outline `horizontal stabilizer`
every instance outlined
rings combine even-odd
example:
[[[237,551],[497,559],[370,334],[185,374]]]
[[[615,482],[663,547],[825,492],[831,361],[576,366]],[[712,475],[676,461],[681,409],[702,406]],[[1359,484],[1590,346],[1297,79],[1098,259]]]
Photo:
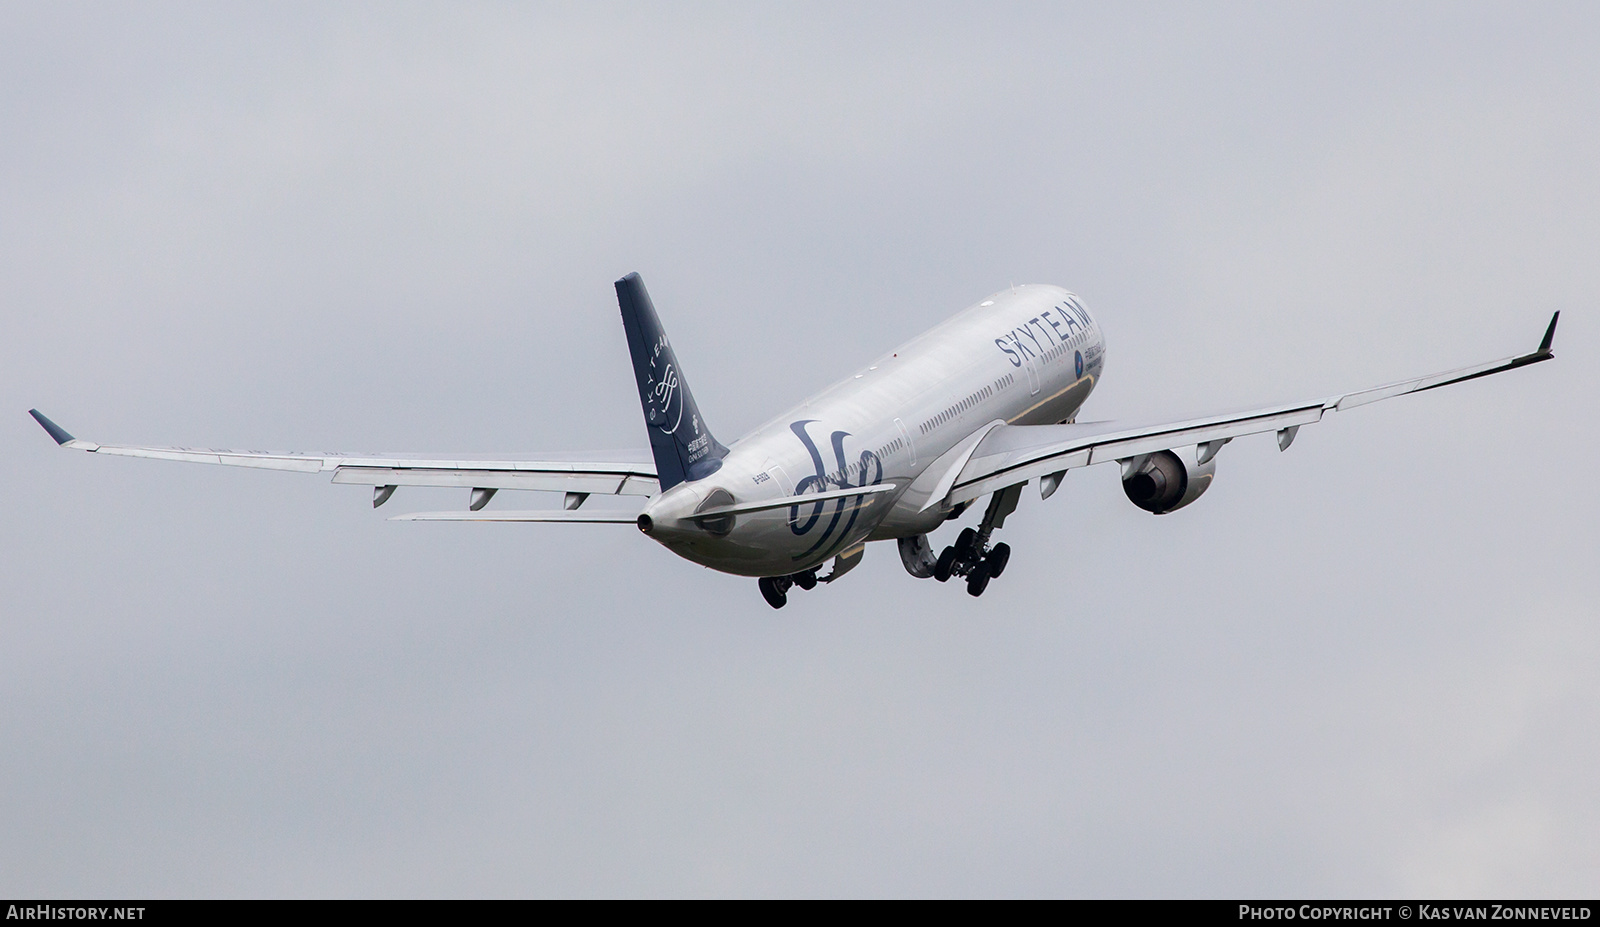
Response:
[[[751,513],[789,507],[896,491],[898,487],[891,482],[860,487],[852,487],[817,493],[809,493],[767,500],[721,506],[694,513],[696,519],[701,518]]]
[[[535,523],[548,522],[598,524],[637,524],[637,514],[620,513],[553,510],[543,511],[508,511],[454,511],[410,513],[391,517],[390,521],[438,521]]]

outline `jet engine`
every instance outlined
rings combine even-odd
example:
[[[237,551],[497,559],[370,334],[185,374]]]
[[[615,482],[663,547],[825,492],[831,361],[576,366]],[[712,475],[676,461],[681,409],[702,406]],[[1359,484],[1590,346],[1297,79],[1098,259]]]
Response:
[[[1141,509],[1156,514],[1164,514],[1186,506],[1197,499],[1212,484],[1215,468],[1215,451],[1208,447],[1203,455],[1200,447],[1188,447],[1161,451],[1123,461],[1122,485],[1129,500]]]

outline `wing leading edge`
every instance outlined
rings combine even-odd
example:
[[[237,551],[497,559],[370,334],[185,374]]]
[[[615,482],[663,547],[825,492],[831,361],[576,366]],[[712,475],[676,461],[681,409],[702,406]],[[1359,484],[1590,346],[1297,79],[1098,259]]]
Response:
[[[1276,431],[1281,451],[1287,449],[1301,426],[1318,422],[1327,412],[1342,411],[1401,395],[1433,389],[1553,359],[1553,339],[1560,312],[1554,314],[1538,348],[1532,352],[1316,400],[1178,421],[1139,425],[1115,422],[1056,425],[996,425],[987,433],[957,474],[945,499],[953,506],[1037,477],[1053,478],[1048,484],[1052,490],[1064,470],[1112,461],[1122,461],[1173,448],[1199,444],[1203,461],[1235,437]]]
[[[317,454],[100,444],[77,438],[37,411],[29,412],[59,445],[98,454],[299,472],[332,472],[332,482],[380,487],[415,486],[556,491],[569,493],[650,496],[658,491],[655,469],[647,452],[612,456],[634,458],[625,460],[547,459],[474,459],[363,455],[332,453]]]

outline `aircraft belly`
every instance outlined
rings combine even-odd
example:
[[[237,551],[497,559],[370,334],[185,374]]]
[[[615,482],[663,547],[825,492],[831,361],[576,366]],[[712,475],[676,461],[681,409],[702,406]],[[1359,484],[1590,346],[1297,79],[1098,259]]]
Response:
[[[790,521],[788,509],[739,516],[735,529],[726,537],[698,537],[674,538],[662,542],[679,556],[720,572],[754,577],[786,575],[822,566],[840,552],[868,539],[877,520],[864,510],[848,528],[850,509],[845,507],[831,533],[823,531],[837,513],[835,503],[819,503],[824,509],[812,531],[800,535],[794,532],[794,524],[805,525],[810,516],[803,513],[798,523]]]
[[[938,529],[946,519],[949,510],[942,507],[936,507],[919,513],[914,506],[897,506],[874,530],[869,536],[867,540],[886,540],[930,533]]]

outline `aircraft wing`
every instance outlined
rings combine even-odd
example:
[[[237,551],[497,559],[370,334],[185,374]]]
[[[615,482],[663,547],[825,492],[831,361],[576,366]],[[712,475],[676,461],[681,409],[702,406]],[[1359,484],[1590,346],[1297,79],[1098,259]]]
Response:
[[[1111,461],[1128,461],[1162,450],[1198,445],[1203,463],[1235,437],[1276,431],[1280,450],[1286,450],[1300,427],[1318,422],[1328,412],[1341,411],[1404,394],[1428,390],[1553,359],[1552,345],[1559,311],[1552,318],[1539,347],[1533,352],[1311,401],[1260,408],[1184,420],[1141,424],[1110,422],[1056,425],[996,425],[985,435],[950,482],[948,494],[929,501],[945,498],[954,505],[1041,476],[1041,492],[1048,497],[1066,470]]]
[[[648,452],[607,452],[602,459],[590,459],[596,455],[539,455],[542,459],[485,459],[321,453],[299,453],[99,444],[74,437],[35,409],[29,412],[59,445],[97,454],[301,472],[332,472],[332,482],[376,486],[374,506],[389,498],[383,489],[401,486],[454,487],[489,490],[505,489],[555,491],[579,494],[654,495],[658,490],[655,468]]]

